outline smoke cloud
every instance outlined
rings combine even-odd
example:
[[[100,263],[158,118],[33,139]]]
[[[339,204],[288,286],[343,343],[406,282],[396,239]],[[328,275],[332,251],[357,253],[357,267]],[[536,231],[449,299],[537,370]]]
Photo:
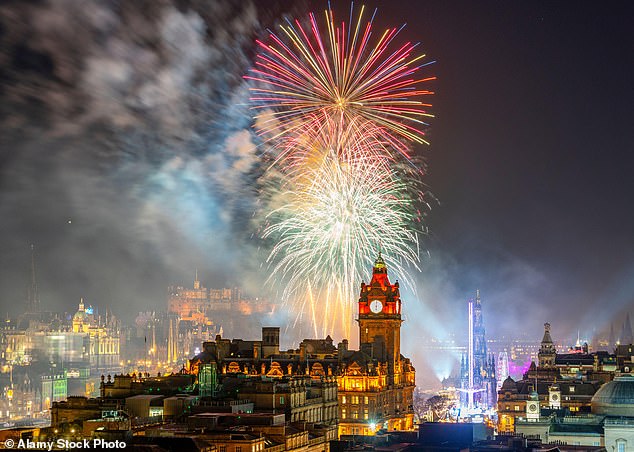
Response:
[[[36,246],[43,309],[72,310],[82,295],[90,304],[107,304],[127,315],[143,309],[164,310],[167,284],[191,281],[196,267],[209,285],[251,282],[239,270],[252,268],[249,224],[254,202],[253,182],[257,169],[257,149],[250,132],[247,89],[242,77],[250,63],[249,51],[260,26],[254,3],[237,1],[213,2],[126,2],[119,4],[65,0],[58,2],[8,2],[0,6],[1,33],[0,38],[0,123],[2,127],[0,215],[6,219],[1,225],[2,255],[2,307],[14,314],[21,312],[28,278],[29,244]]]

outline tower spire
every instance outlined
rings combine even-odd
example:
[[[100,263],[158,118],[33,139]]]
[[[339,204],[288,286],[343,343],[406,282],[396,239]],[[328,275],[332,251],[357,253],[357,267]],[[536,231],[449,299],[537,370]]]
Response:
[[[628,345],[633,343],[634,341],[632,329],[629,312],[628,312],[622,327],[621,335],[620,340],[620,344],[624,345]]]
[[[200,289],[200,282],[198,278],[198,271],[196,268],[195,272],[194,289]]]
[[[27,312],[32,312],[30,313],[38,312],[40,308],[40,303],[37,285],[36,277],[35,254],[35,248],[34,244],[31,244],[31,278],[30,284],[28,289]]]

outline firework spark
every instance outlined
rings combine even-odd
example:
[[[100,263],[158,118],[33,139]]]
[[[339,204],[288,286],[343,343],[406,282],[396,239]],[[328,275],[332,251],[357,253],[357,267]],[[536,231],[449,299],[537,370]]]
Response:
[[[386,256],[393,257],[389,263],[396,273],[407,280],[406,264],[416,266],[418,261],[418,233],[411,227],[416,221],[416,212],[412,207],[411,191],[395,171],[386,172],[382,161],[372,160],[352,163],[341,160],[333,150],[305,167],[303,177],[293,177],[281,191],[280,198],[284,204],[269,214],[270,222],[263,235],[276,243],[268,259],[274,266],[272,274],[284,282],[284,299],[296,305],[299,320],[308,320],[318,338],[337,331],[349,337],[351,322],[358,286],[373,261],[379,244]]]
[[[297,20],[281,27],[283,38],[270,32],[271,45],[258,40],[261,51],[247,78],[257,82],[251,91],[255,109],[266,109],[265,118],[260,124],[260,133],[270,140],[289,133],[300,135],[333,121],[345,129],[362,118],[381,130],[389,146],[384,148],[395,150],[408,157],[409,142],[426,143],[424,130],[428,125],[425,119],[432,116],[427,110],[431,105],[419,99],[434,93],[419,86],[436,78],[418,76],[421,68],[434,62],[424,62],[425,55],[415,55],[418,44],[408,42],[397,47],[393,43],[402,28],[389,28],[373,43],[372,36],[373,15],[364,25],[364,8],[355,16],[353,7],[350,12],[350,28],[343,22],[337,27],[332,9],[325,11],[326,35],[322,36],[316,17],[311,12],[308,26]]]
[[[433,93],[419,86],[435,78],[418,76],[425,55],[414,56],[417,44],[394,45],[400,29],[389,29],[373,41],[372,18],[364,23],[364,8],[356,15],[351,7],[349,28],[344,22],[337,26],[332,10],[325,11],[325,34],[321,32],[316,17],[311,13],[306,26],[297,20],[281,27],[281,38],[270,32],[270,44],[258,41],[261,51],[249,76],[258,132],[272,150],[266,156],[272,163],[264,178],[268,212],[262,236],[274,244],[267,260],[273,269],[271,278],[283,287],[283,299],[297,315],[296,322],[307,321],[316,337],[335,333],[350,338],[358,286],[381,247],[390,265],[406,285],[412,286],[407,267],[419,268],[419,237],[423,231],[420,201],[423,197],[420,181],[421,171],[410,154],[411,143],[425,143],[424,132],[429,105],[420,99]]]

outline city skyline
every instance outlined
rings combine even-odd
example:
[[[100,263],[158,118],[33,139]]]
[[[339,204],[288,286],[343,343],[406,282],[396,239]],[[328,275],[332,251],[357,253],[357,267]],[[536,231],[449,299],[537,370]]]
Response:
[[[188,283],[195,268],[206,275],[208,288],[241,285],[250,292],[262,286],[267,271],[258,241],[252,240],[253,176],[258,170],[246,107],[247,97],[241,77],[251,63],[254,37],[292,7],[279,2],[272,10],[230,2],[218,6],[218,18],[199,11],[188,15],[171,6],[155,6],[137,31],[122,23],[110,36],[112,43],[121,38],[129,45],[116,52],[93,37],[106,27],[91,20],[100,12],[116,23],[122,17],[137,17],[141,11],[85,10],[77,32],[86,38],[80,47],[68,32],[49,39],[57,26],[46,21],[56,6],[2,5],[0,11],[3,22],[14,12],[25,16],[0,41],[5,74],[0,120],[7,133],[2,144],[0,214],[6,219],[0,227],[2,310],[17,314],[29,283],[30,244],[36,245],[40,300],[49,310],[72,310],[81,298],[127,315],[165,305],[168,284]],[[633,237],[631,157],[626,151],[632,137],[627,116],[632,99],[632,58],[628,48],[627,5],[617,3],[623,14],[582,4],[573,9],[544,2],[515,6],[424,3],[415,7],[377,2],[381,25],[408,23],[403,35],[419,42],[435,64],[434,120],[429,131],[431,147],[416,147],[429,165],[425,182],[438,200],[427,219],[430,232],[423,245],[429,252],[418,279],[418,294],[404,293],[405,337],[421,328],[428,334],[442,337],[464,326],[463,302],[481,288],[491,335],[510,333],[527,310],[533,314],[523,333],[538,332],[546,320],[557,326],[561,338],[605,330],[633,308]],[[163,45],[165,55],[128,40],[143,32]],[[167,73],[174,86],[150,75],[154,71]],[[35,33],[26,46],[19,40],[31,26]],[[205,36],[203,24],[228,32]],[[180,55],[173,50],[176,43],[193,51]],[[201,70],[207,71],[202,83],[195,80]],[[324,6],[314,1],[309,7],[319,10]],[[209,93],[199,104],[200,92]]]

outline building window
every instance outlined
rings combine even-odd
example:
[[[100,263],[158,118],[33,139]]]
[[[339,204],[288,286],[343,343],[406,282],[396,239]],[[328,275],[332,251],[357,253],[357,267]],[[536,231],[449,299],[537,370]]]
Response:
[[[226,445],[220,445],[219,448],[219,452],[226,452]]]
[[[284,397],[285,396],[280,396],[280,400],[279,401],[280,405],[284,405],[285,402]]]
[[[369,411],[366,407],[364,410],[364,419],[367,420],[369,419]]]
[[[520,407],[519,405],[515,405],[514,410],[516,411],[520,411]]]
[[[358,419],[359,417],[359,415],[358,410],[353,410],[352,413],[352,418],[354,419]]]
[[[357,396],[352,396],[351,399],[351,403],[354,404],[358,404],[359,402],[359,397]]]
[[[369,402],[369,400],[368,396],[365,396],[364,399],[364,404],[366,404],[366,406]]]
[[[572,393],[576,392],[575,391],[575,387],[574,386],[570,386],[569,388],[569,392]]]
[[[240,446],[236,446],[235,448],[235,452],[242,452],[242,447]]]
[[[342,404],[345,404],[346,402],[346,397],[344,394],[342,397]]]
[[[342,419],[346,419],[346,410],[347,409],[343,408],[342,407],[341,414]]]
[[[626,447],[627,441],[623,439],[618,439],[616,442],[616,452],[626,452],[627,448]]]

